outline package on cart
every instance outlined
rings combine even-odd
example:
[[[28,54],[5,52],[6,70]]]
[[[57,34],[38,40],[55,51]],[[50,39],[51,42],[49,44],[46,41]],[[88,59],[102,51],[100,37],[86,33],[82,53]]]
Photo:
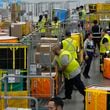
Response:
[[[12,36],[16,36],[20,38],[23,38],[21,37],[28,34],[32,31],[31,27],[32,29],[31,24],[30,22],[18,22],[16,23],[12,23],[11,26],[11,34]]]
[[[0,36],[7,36],[8,34],[9,33],[1,32],[0,31]]]
[[[54,38],[42,37],[41,39],[41,43],[58,43],[58,38]]]

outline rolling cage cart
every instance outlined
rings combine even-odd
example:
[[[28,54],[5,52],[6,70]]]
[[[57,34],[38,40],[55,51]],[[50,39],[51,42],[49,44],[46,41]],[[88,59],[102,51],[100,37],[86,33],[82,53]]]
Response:
[[[19,43],[16,41],[12,41],[12,38],[10,42],[10,39],[8,42],[8,40],[3,42],[3,39],[2,42],[0,44],[0,66],[1,64],[0,69],[0,78],[1,78],[7,75],[12,75],[12,76],[16,75],[17,77],[17,75],[26,76],[27,74],[27,52],[28,46],[21,43]],[[26,86],[26,78],[22,79],[18,78],[8,78],[7,84],[7,88],[6,88],[8,92],[9,96],[23,96],[21,95],[26,96],[28,96],[28,92],[26,91],[25,91],[27,87]],[[4,94],[5,91],[4,86],[5,88],[4,81],[1,81],[0,84],[0,89],[1,99],[6,96]],[[4,102],[2,99],[1,105],[2,103],[1,108],[1,110],[2,110],[6,109],[2,106],[4,106]],[[26,99],[24,102],[24,105],[25,107],[28,106],[27,101]]]
[[[57,68],[56,68],[53,70],[51,66],[52,58],[53,60],[53,55],[51,49],[53,45],[58,43],[58,39],[57,38],[41,37],[39,32],[37,31],[39,30],[36,30],[34,31],[28,35],[24,37],[20,40],[23,44],[28,44],[29,46],[29,50],[28,54],[29,58],[28,65],[29,72],[28,75],[33,76],[37,76],[35,77],[34,77],[29,80],[28,81],[28,89],[31,88],[30,96],[31,95],[38,99],[38,103],[39,109],[45,110],[44,109],[46,104],[49,98],[53,97],[53,96],[58,94],[61,88],[62,84],[62,77],[59,77],[58,73],[57,72]]]
[[[29,47],[20,43],[0,43],[0,74],[1,72],[0,77],[2,77],[7,74],[11,74],[14,75],[12,74],[21,75],[27,75],[27,48]],[[13,90],[13,86],[14,87],[16,86],[19,81],[20,83],[20,85],[14,89],[14,91],[17,90],[25,90],[26,86],[25,88],[25,83],[26,83],[25,79],[21,80],[20,79],[16,79],[16,81],[13,85],[13,83],[11,83],[7,86],[9,87],[8,90],[9,91]],[[4,90],[4,84],[1,84],[1,88],[3,92]]]
[[[1,107],[0,109],[3,110],[7,108],[7,110],[9,109],[10,110],[9,108],[14,108],[12,109],[16,108],[15,110],[18,108],[18,110],[21,108],[24,110],[28,110],[29,107],[29,110],[46,110],[47,108],[47,103],[48,99],[54,96],[54,81],[52,77],[49,76],[45,77],[47,76],[42,77],[44,76],[29,75],[25,76],[19,75],[7,75],[0,79],[4,82],[4,92],[2,91],[0,91],[0,100],[1,104],[0,102]],[[8,89],[7,84],[11,82],[11,80],[14,84],[16,78],[24,79],[25,78],[31,81],[29,82],[31,83],[26,83],[26,87],[27,86],[31,87],[26,89],[27,90],[12,91],[8,91]]]
[[[59,42],[57,38],[52,38],[44,37],[40,39],[39,43],[37,43],[37,46],[35,56],[35,60],[38,68],[36,69],[38,70],[37,74],[40,74],[42,76],[49,76],[53,77],[54,81],[55,81],[54,84],[55,90],[54,94],[57,95],[59,93],[61,85],[62,85],[62,76],[59,76],[57,68],[53,68],[52,65],[52,64],[54,57],[52,50],[53,45],[59,44],[57,43]]]

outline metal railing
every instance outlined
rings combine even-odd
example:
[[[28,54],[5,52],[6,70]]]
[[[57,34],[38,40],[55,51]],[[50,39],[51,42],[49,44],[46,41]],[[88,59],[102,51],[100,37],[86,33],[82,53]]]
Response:
[[[45,78],[49,78],[50,80],[48,81],[52,81],[50,83],[51,85],[49,86],[51,86],[49,90],[50,90],[49,94],[46,94],[46,96],[53,97],[54,95],[54,85],[53,87],[54,83],[53,79],[54,80],[51,76],[44,76],[46,77],[42,76],[27,76],[15,75],[17,76],[10,75],[7,75],[3,76],[0,80],[1,81],[5,80],[4,81],[4,96],[1,96],[0,98],[3,99],[4,99],[4,107],[7,108],[8,106],[8,100],[15,99],[19,100],[22,99],[30,99],[31,101],[31,99],[35,101],[35,106],[36,110],[38,110],[38,100],[36,99],[37,97],[34,97],[34,96],[38,96],[35,94],[31,94],[31,90],[32,91],[30,86],[31,85],[27,83],[27,90],[29,93],[28,94],[29,96],[9,96],[8,93],[7,86],[8,88],[7,82],[9,77],[10,77],[14,78],[12,77],[19,78],[27,78],[27,80],[31,80],[33,78],[43,78],[41,79]],[[40,85],[36,84],[38,85],[33,85],[37,87]],[[39,95],[45,96],[45,94],[41,94]],[[31,105],[30,101],[29,104],[30,105]],[[43,85],[45,85],[44,83]],[[32,98],[31,96],[32,96],[33,96]],[[40,98],[39,96],[38,99],[39,98]],[[41,98],[43,98],[42,96]]]

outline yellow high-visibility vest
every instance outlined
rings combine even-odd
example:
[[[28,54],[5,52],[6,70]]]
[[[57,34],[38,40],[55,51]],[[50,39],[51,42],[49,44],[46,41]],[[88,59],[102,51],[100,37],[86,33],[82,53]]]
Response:
[[[38,28],[40,29],[39,32],[41,33],[45,33],[46,32],[45,25],[45,20],[43,18],[40,23],[39,21],[38,24]]]
[[[71,77],[69,77],[72,72],[77,70],[79,68],[79,64],[73,57],[70,52],[62,49],[61,53],[60,54],[57,58],[57,60],[56,60],[59,66],[62,67],[63,66],[61,60],[62,62],[62,57],[65,55],[67,55],[69,59],[69,63],[66,68],[64,72],[63,71],[65,78],[69,79]]]
[[[60,25],[60,21],[57,21],[56,24],[53,20],[51,26],[52,24],[52,31],[51,32],[52,36],[58,36],[59,32]]]
[[[71,38],[68,38],[62,41],[63,48],[64,50],[68,50],[73,56],[76,60],[77,58],[77,51],[76,53],[77,49],[77,42]]]
[[[100,53],[105,53],[105,52],[110,50],[110,36],[107,34],[101,39],[100,44]],[[105,37],[108,41],[108,45],[106,49],[105,43],[104,45],[102,42]]]

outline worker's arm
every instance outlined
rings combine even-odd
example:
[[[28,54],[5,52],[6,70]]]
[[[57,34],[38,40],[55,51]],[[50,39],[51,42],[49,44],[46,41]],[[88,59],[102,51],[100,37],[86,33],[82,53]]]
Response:
[[[67,67],[69,63],[69,60],[68,55],[66,55],[62,57],[61,62],[62,67],[60,68],[62,71],[63,73]]]
[[[86,52],[87,46],[87,42],[89,41],[85,40],[84,45],[84,51],[85,59],[88,59],[87,50]]]
[[[109,49],[109,42],[105,37],[102,42],[105,46],[107,52]]]

